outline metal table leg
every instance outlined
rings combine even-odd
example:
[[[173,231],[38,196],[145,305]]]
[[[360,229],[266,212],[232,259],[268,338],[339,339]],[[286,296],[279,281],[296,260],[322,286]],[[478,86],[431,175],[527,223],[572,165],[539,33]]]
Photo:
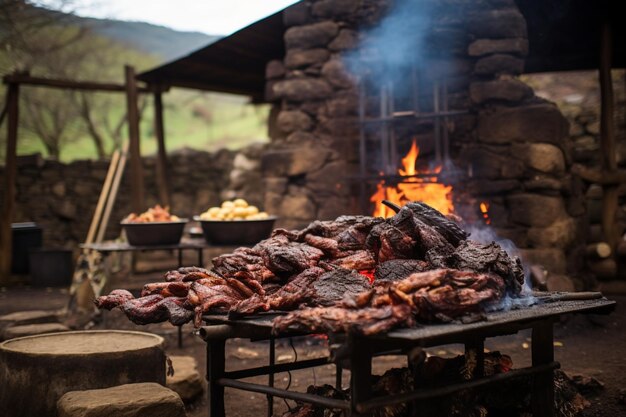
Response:
[[[534,417],[553,417],[555,412],[554,401],[554,373],[553,368],[534,376],[532,385],[531,402],[532,412]],[[550,363],[554,361],[553,334],[553,324],[551,320],[546,320],[532,327],[532,365],[533,367]]]
[[[204,267],[203,254],[203,250],[204,249],[200,248],[198,250],[198,266],[200,267]]]
[[[178,265],[180,269],[183,265],[183,262],[182,249],[178,249]]]
[[[272,336],[269,340],[269,362],[270,370],[268,376],[268,387],[274,387],[274,372],[272,368],[275,364],[275,340]],[[272,417],[273,413],[273,398],[274,398],[271,394],[267,394],[267,416]]]
[[[349,341],[350,345],[350,368],[351,374],[350,379],[351,395],[351,407],[350,416],[363,416],[370,415],[370,413],[362,413],[358,408],[358,404],[371,398],[371,385],[372,355],[371,351],[367,348],[367,343],[359,342],[356,337]]]
[[[224,396],[224,387],[218,384],[218,380],[223,377],[225,370],[225,339],[220,339],[216,340],[207,340],[207,370],[208,392],[208,405],[209,417],[225,417]]]
[[[337,363],[336,366],[336,375],[335,388],[340,391],[341,389],[342,391],[342,371],[343,369],[340,363]]]
[[[182,329],[183,325],[179,325],[178,328],[178,348],[181,349],[183,348],[183,338]]]

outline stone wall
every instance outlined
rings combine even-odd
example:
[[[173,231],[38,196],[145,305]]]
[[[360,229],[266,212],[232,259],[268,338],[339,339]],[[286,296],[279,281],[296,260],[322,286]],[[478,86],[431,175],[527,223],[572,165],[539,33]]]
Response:
[[[452,129],[451,157],[462,175],[457,179],[455,203],[470,205],[477,211],[479,201],[488,201],[491,224],[498,235],[513,240],[529,263],[540,263],[555,274],[576,273],[580,265],[585,210],[582,184],[569,174],[572,158],[568,123],[555,104],[536,96],[530,86],[519,80],[528,48],[525,20],[512,0],[448,1],[437,3],[432,36],[428,37],[432,51],[445,49],[450,55],[442,66],[455,87],[454,102],[469,111],[469,115],[455,120]],[[270,129],[272,144],[263,157],[263,173],[266,185],[265,208],[283,217],[283,226],[296,227],[315,219],[330,219],[354,210],[354,191],[348,179],[358,167],[357,147],[360,127],[357,113],[358,100],[355,80],[346,69],[344,57],[357,47],[365,32],[379,23],[390,5],[385,0],[353,1],[309,0],[287,10],[284,14],[286,55],[283,60],[270,62],[267,67],[267,97],[274,103]]]
[[[43,228],[45,246],[74,248],[85,239],[104,181],[109,165],[108,161],[77,161],[67,164],[46,160],[35,155],[19,158],[17,181],[17,198],[15,222],[34,221]],[[211,153],[186,149],[172,153],[169,157],[168,164],[172,206],[171,212],[181,217],[191,217],[228,198],[243,197],[252,203],[261,205],[263,198],[262,184],[259,176],[260,158],[264,145],[252,145],[236,153],[225,149]],[[119,221],[130,212],[130,184],[127,166],[119,191],[106,234],[106,238],[116,238],[120,232]],[[146,208],[158,203],[156,184],[155,157],[143,158],[146,190]]]

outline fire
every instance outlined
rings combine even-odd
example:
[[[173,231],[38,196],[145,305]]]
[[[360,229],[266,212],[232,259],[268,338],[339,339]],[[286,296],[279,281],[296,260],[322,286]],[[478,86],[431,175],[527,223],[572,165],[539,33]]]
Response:
[[[489,204],[486,202],[481,202],[479,206],[482,214],[483,219],[485,220],[485,224],[489,225],[491,222],[488,212],[489,208]]]
[[[390,217],[395,214],[391,209],[381,203],[384,200],[388,200],[400,206],[402,206],[411,201],[421,201],[431,206],[444,214],[449,214],[453,212],[454,208],[452,200],[452,186],[445,185],[437,182],[437,175],[442,170],[440,165],[433,170],[419,172],[416,167],[416,163],[419,155],[419,149],[414,138],[410,151],[401,160],[403,168],[398,169],[399,176],[407,176],[420,174],[427,175],[432,174],[432,177],[411,177],[400,183],[395,186],[386,186],[384,179],[378,183],[376,192],[371,196],[370,201],[376,204],[373,216],[378,217]]]
[[[371,270],[359,270],[358,272],[366,278],[367,278],[370,283],[370,284],[374,282],[375,278],[375,274],[374,276],[375,271],[373,269]]]

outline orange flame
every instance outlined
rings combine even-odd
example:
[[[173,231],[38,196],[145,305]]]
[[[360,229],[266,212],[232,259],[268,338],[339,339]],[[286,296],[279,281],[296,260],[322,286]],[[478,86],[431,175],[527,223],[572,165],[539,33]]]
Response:
[[[358,272],[366,278],[367,278],[371,285],[375,280],[375,270],[371,269],[369,270],[359,270]]]
[[[489,204],[486,202],[481,202],[479,206],[482,214],[483,219],[485,220],[485,224],[489,225],[491,224],[491,220],[488,213],[489,208]]]
[[[432,170],[419,172],[416,167],[416,162],[419,155],[419,149],[414,138],[411,148],[404,158],[401,160],[403,168],[398,169],[398,173],[403,176],[422,174],[433,174],[433,177],[428,178],[419,178],[415,177],[407,178],[405,182],[400,183],[396,186],[385,186],[385,181],[381,180],[377,185],[377,191],[370,197],[370,202],[375,203],[374,217],[392,217],[395,213],[391,209],[381,203],[384,200],[388,200],[400,206],[402,206],[411,201],[420,201],[425,203],[445,214],[451,214],[454,210],[454,206],[452,200],[452,186],[448,186],[437,182],[437,175],[441,170],[441,165]]]

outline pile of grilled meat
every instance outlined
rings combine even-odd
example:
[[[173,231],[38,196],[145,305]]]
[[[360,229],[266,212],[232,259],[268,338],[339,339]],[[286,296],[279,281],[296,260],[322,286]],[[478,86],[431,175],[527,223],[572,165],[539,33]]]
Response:
[[[505,296],[518,297],[525,277],[519,259],[512,259],[495,243],[483,244],[467,239],[468,235],[454,222],[424,203],[409,203],[388,219],[365,216],[342,216],[333,221],[315,221],[301,231],[276,229],[270,238],[250,248],[243,247],[214,259],[212,270],[195,267],[182,268],[166,273],[164,282],[146,284],[139,299],[126,290],[116,290],[95,300],[97,307],[106,309],[119,308],[135,323],[142,324],[166,321],[179,325],[192,320],[199,326],[205,313],[228,313],[234,316],[244,316],[267,311],[292,311],[273,320],[276,332],[292,329],[320,332],[352,331],[367,334],[384,332],[393,328],[410,326],[417,322],[447,321],[475,316],[498,305]]]

